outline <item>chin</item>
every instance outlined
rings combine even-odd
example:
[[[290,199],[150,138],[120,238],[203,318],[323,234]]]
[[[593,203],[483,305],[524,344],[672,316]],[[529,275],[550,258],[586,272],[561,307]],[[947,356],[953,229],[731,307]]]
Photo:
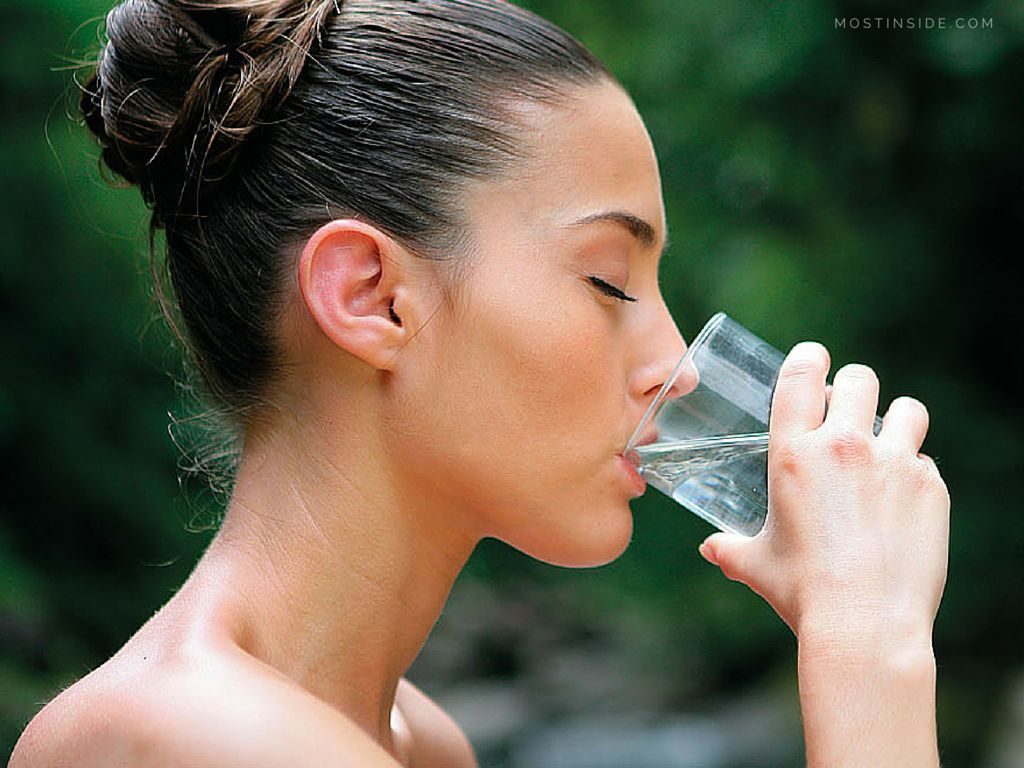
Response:
[[[570,568],[593,568],[609,564],[620,557],[630,545],[633,529],[633,516],[625,501],[620,509],[608,510],[599,517],[592,514],[585,520],[575,520],[577,526],[563,525],[557,530],[541,530],[528,541],[505,541],[509,544],[535,559],[556,566]]]

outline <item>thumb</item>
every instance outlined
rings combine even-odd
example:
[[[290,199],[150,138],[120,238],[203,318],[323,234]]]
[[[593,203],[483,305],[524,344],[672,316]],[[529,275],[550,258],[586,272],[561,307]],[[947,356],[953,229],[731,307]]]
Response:
[[[718,566],[727,578],[749,584],[749,575],[748,571],[749,557],[753,539],[741,535],[723,532],[719,532],[708,537],[699,547],[699,553],[711,563]]]

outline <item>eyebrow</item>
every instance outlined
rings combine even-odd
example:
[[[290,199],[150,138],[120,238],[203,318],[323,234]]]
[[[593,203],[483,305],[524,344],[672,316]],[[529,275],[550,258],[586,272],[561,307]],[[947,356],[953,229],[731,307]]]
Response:
[[[569,224],[568,227],[578,227],[601,221],[607,221],[615,223],[625,228],[643,247],[650,247],[654,245],[656,238],[654,227],[643,219],[627,211],[611,210],[587,215]],[[666,230],[664,244],[662,248],[662,254],[668,249],[669,243],[668,231]]]

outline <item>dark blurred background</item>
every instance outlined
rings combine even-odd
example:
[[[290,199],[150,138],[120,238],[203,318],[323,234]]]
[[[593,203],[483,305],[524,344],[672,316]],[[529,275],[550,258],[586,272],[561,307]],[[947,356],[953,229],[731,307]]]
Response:
[[[567,28],[599,54],[633,94],[659,152],[673,244],[663,269],[663,291],[687,340],[720,308],[783,350],[805,337],[822,341],[832,353],[833,371],[848,361],[868,362],[881,376],[883,409],[900,393],[921,398],[933,417],[924,450],[936,458],[952,495],[950,575],[935,631],[941,752],[945,768],[1024,766],[1024,471],[1020,284],[1016,277],[1024,197],[1023,111],[1024,7],[1018,0],[886,4],[879,2],[680,0],[523,0],[525,5]],[[0,371],[0,495],[0,757],[44,701],[111,655],[179,586],[211,535],[206,524],[222,499],[184,476],[168,425],[181,414],[180,364],[152,301],[145,254],[146,217],[136,191],[112,186],[96,172],[97,150],[69,116],[75,95],[69,67],[96,51],[105,0],[5,0],[0,8],[0,197]],[[635,541],[620,561],[599,570],[567,571],[538,564],[494,541],[479,547],[411,676],[450,709],[472,738],[484,767],[800,766],[802,755],[793,636],[761,599],[702,560],[695,549],[712,528],[653,490],[636,503]],[[910,17],[933,28],[889,29],[890,19]]]

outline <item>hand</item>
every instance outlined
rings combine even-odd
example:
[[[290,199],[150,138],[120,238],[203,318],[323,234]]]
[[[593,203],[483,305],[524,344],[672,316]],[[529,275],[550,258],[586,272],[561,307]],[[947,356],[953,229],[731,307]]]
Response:
[[[950,498],[933,459],[919,452],[930,423],[925,405],[907,396],[892,401],[877,437],[871,429],[878,404],[879,381],[870,367],[854,364],[845,366],[836,373],[825,418],[826,379],[830,365],[828,351],[815,341],[796,344],[782,366],[772,403],[768,457],[768,512],[764,527],[755,538],[716,532],[701,545],[701,554],[721,568],[726,577],[744,583],[764,598],[800,639],[874,642],[909,639],[931,642],[931,632],[946,579]]]

